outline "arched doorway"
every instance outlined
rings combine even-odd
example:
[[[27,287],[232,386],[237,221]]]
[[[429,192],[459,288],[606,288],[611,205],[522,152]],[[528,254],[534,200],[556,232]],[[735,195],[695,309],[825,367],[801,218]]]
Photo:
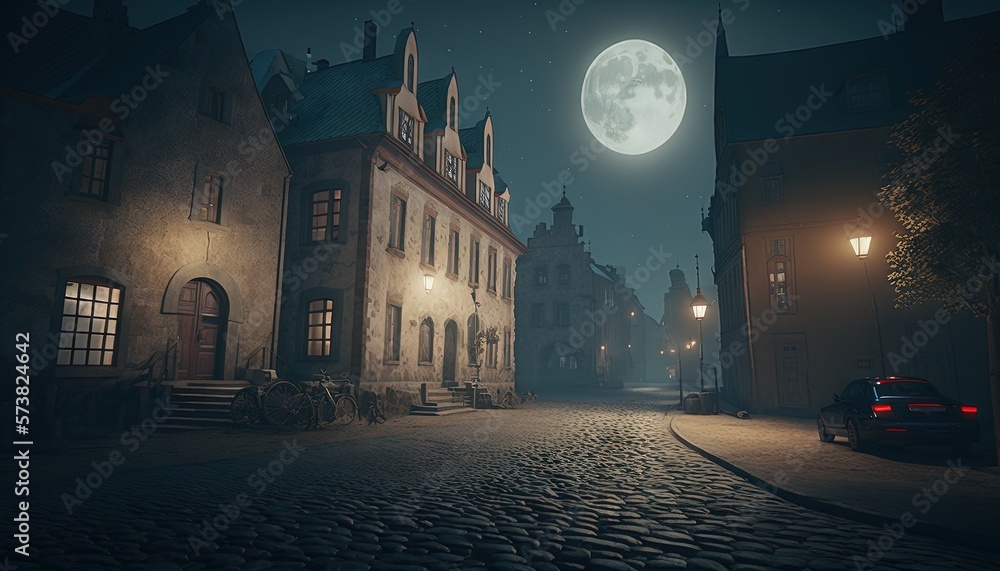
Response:
[[[226,295],[218,285],[205,280],[196,279],[188,282],[181,290],[177,306],[178,322],[178,368],[177,375],[179,379],[221,379],[225,352],[224,342],[228,311],[228,305]]]
[[[453,320],[448,320],[445,326],[444,353],[444,358],[442,370],[442,380],[445,384],[456,381],[457,355],[457,344],[458,332],[457,325]]]

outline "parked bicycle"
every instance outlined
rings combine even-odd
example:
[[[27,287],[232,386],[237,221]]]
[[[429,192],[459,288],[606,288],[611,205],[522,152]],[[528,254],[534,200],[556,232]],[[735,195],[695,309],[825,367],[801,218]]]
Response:
[[[367,420],[368,425],[385,423],[386,419],[384,413],[378,403],[378,397],[376,394],[372,394],[371,398],[366,402],[363,413],[363,417]]]
[[[345,372],[337,382],[321,368],[318,381],[295,383],[283,380],[275,381],[263,386],[253,386],[242,389],[232,398],[230,409],[231,418],[236,425],[245,425],[259,422],[261,418],[277,426],[295,426],[302,429],[310,429],[335,423],[342,425],[350,424],[357,418],[359,409],[357,401],[351,393],[351,384]]]

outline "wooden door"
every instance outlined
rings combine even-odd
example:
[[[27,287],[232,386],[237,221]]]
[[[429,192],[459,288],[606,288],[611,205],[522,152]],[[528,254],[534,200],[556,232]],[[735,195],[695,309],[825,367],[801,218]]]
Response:
[[[223,295],[212,285],[202,280],[193,280],[184,286],[181,292],[178,307],[178,354],[178,379],[221,379],[221,361],[224,354],[223,339],[226,309]]]
[[[774,340],[775,360],[779,406],[783,408],[809,408],[809,402],[808,381],[805,336],[801,334],[775,336]]]
[[[444,357],[442,372],[442,382],[455,381],[457,362],[457,335],[458,337],[457,324],[453,321],[448,321],[445,326]]]

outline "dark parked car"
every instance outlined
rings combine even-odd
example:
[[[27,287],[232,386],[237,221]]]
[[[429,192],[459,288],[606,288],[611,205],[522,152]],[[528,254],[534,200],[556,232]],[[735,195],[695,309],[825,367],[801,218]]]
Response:
[[[875,441],[902,440],[915,444],[949,445],[955,454],[967,454],[971,442],[978,442],[980,437],[977,407],[963,404],[940,394],[934,386],[924,379],[907,377],[881,377],[856,380],[848,384],[841,395],[833,394],[834,403],[821,409],[817,421],[818,435],[822,442],[833,442],[836,436],[845,436],[853,450],[862,451]]]

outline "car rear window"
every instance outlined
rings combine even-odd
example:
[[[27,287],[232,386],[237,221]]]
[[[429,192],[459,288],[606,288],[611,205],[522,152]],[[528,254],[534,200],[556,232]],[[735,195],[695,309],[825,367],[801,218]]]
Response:
[[[876,394],[880,397],[889,396],[938,396],[939,394],[932,384],[926,382],[910,381],[894,381],[892,382],[883,382],[875,385]]]

